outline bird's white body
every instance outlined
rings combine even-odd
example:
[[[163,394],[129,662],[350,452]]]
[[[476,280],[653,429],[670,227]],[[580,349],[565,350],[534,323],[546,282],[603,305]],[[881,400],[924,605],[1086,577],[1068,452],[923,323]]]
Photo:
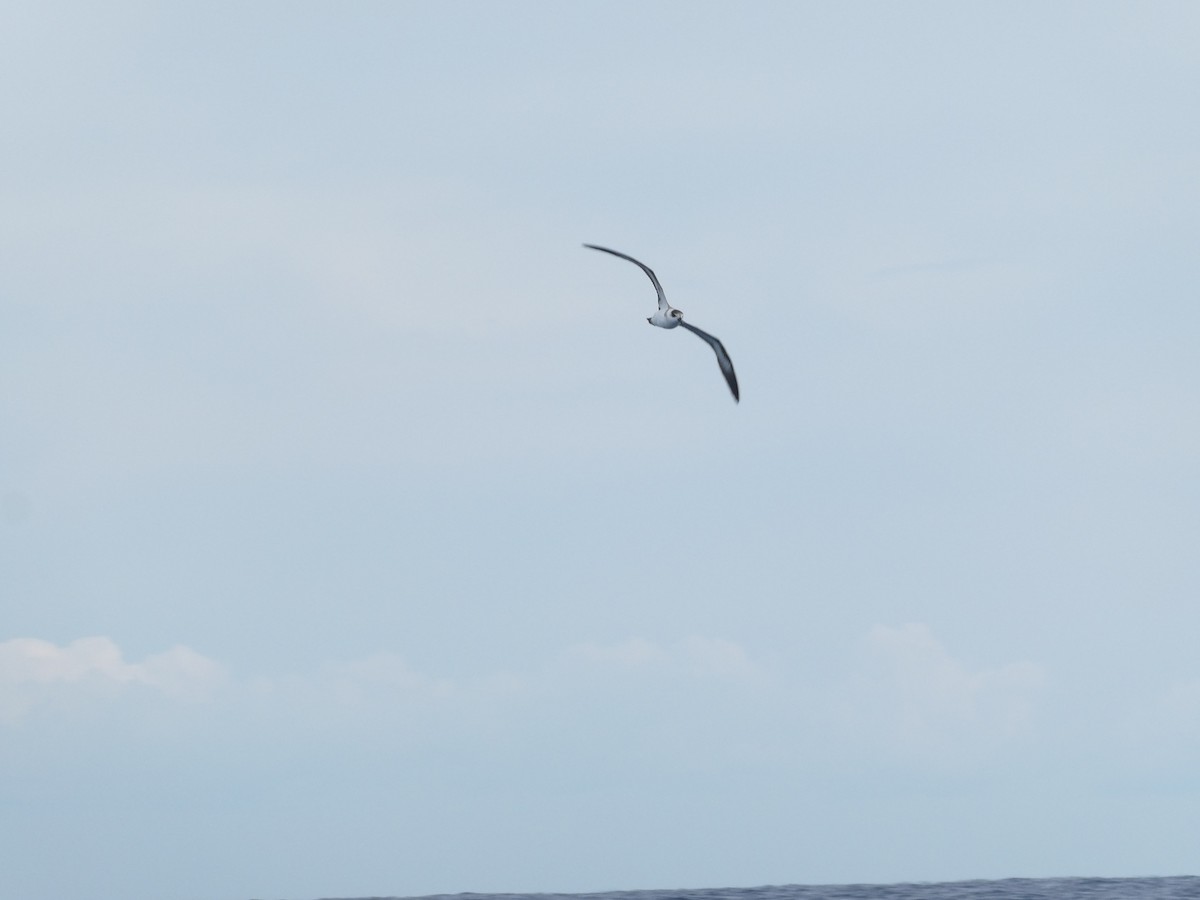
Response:
[[[666,308],[661,308],[652,316],[646,319],[651,324],[659,327],[668,329],[677,327],[680,323],[683,315],[681,311],[668,305]]]

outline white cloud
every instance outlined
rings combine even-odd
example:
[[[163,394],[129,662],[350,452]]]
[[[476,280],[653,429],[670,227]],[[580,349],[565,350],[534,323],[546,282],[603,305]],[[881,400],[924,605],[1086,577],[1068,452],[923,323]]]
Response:
[[[226,684],[228,679],[227,672],[221,664],[185,646],[178,645],[166,651],[147,657],[142,664],[133,667],[136,671],[136,680],[152,687],[168,696],[182,699],[195,700],[208,698],[214,690]]]
[[[605,732],[642,734],[645,745],[695,755],[687,746],[699,732],[712,752],[714,726],[730,735],[755,735],[749,742],[730,742],[743,757],[804,745],[806,753],[842,753],[847,746],[863,746],[886,757],[953,765],[975,761],[1029,734],[1043,670],[1033,663],[1015,662],[993,667],[973,667],[954,657],[924,624],[898,626],[875,626],[862,642],[861,669],[847,682],[800,683],[765,665],[735,640],[695,635],[663,642],[637,636],[614,642],[580,643],[528,669],[458,677],[416,669],[398,653],[379,653],[349,660],[320,661],[292,673],[265,673],[235,680],[215,661],[182,645],[137,661],[126,660],[117,644],[108,637],[88,637],[62,645],[26,637],[0,643],[0,724],[15,724],[40,707],[74,710],[150,694],[178,704],[211,698],[249,727],[277,734],[298,728],[306,734],[343,734],[363,728],[378,736],[422,741],[521,728],[536,730],[550,721],[584,731],[601,722]],[[838,717],[827,720],[821,694],[831,698]]]
[[[220,699],[220,706],[274,722],[303,722],[305,727],[341,727],[352,721],[369,722],[407,720],[425,710],[473,721],[529,694],[530,678],[500,670],[477,678],[453,679],[415,670],[398,654],[380,653],[346,661],[315,661],[309,670],[234,678],[222,664],[187,647],[177,646],[139,661],[126,660],[120,647],[109,637],[93,635],[61,645],[35,638],[18,638],[0,642],[0,725],[15,725],[40,708],[77,711],[98,704],[111,705],[146,694],[180,704]]]
[[[596,665],[632,668],[663,663],[668,657],[665,651],[657,644],[644,638],[634,637],[612,644],[601,644],[585,643],[574,646],[568,652],[568,657]]]
[[[395,654],[379,653],[356,660],[330,662],[317,666],[314,672],[255,678],[247,686],[248,693],[261,701],[285,707],[302,706],[311,712],[321,710],[328,714],[341,715],[366,708],[382,710],[451,701],[462,693],[462,688],[451,679],[436,678],[412,669],[403,658]]]
[[[0,642],[0,723],[15,723],[36,706],[70,696],[112,698],[135,686],[143,686],[170,698],[185,700],[203,700],[226,681],[226,673],[221,665],[184,646],[178,646],[135,663],[125,661],[119,647],[108,637],[95,636],[75,640],[61,647],[48,641],[31,638],[18,638]]]
[[[729,640],[693,635],[678,641],[662,644],[640,637],[634,637],[612,644],[580,644],[571,648],[567,654],[569,659],[590,665],[628,671],[656,669],[674,676],[742,681],[755,681],[767,678],[766,670],[752,659],[741,645]]]
[[[851,683],[845,715],[857,727],[908,756],[931,761],[955,762],[987,753],[1031,732],[1037,693],[1045,678],[1042,667],[1031,662],[1013,662],[993,668],[971,668],[950,654],[927,625],[914,623],[897,627],[876,625],[863,641],[865,668]]]

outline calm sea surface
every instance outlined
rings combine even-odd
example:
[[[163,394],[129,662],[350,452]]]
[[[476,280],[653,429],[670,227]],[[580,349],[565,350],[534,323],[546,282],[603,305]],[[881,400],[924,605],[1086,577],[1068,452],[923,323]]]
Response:
[[[1153,898],[1157,900],[1200,900],[1200,877],[1165,877],[1161,878],[1090,878],[1014,879],[933,883],[906,883],[882,885],[794,885],[733,889],[661,890],[573,894],[471,894],[438,895],[407,900],[954,900],[959,897],[974,900],[1129,900],[1133,898]],[[402,900],[398,898],[356,898],[360,900]]]

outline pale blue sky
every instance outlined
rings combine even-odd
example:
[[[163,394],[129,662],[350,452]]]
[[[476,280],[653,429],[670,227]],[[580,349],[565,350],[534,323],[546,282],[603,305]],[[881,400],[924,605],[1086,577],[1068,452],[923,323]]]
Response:
[[[1195,875],[1200,814],[1200,370],[1195,340],[1200,323],[1200,7],[1189,3],[667,4],[8,4],[0,8],[0,840],[0,895],[35,900],[208,900],[1067,875]],[[654,266],[673,302],[730,348],[744,399],[732,403],[708,348],[688,335],[647,327],[653,289],[633,266],[579,247],[585,241],[618,248]]]

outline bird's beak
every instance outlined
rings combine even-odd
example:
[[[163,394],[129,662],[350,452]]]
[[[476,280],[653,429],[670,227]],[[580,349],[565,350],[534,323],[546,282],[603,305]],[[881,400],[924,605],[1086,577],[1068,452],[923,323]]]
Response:
[[[651,317],[647,317],[646,321],[651,324],[652,324],[652,319]]]

